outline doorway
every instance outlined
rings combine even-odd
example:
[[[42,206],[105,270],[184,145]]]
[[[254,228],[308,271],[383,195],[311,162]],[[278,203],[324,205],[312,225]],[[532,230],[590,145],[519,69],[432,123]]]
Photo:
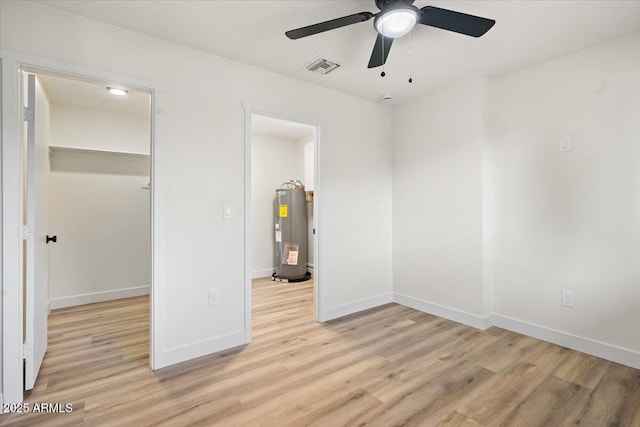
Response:
[[[3,52],[2,67],[3,109],[2,149],[3,197],[2,211],[3,223],[2,243],[5,249],[2,254],[2,282],[3,290],[2,309],[3,327],[2,342],[3,390],[5,403],[18,403],[22,401],[25,388],[23,364],[23,352],[30,350],[28,344],[24,342],[25,330],[23,320],[27,316],[24,289],[24,252],[17,247],[22,248],[23,236],[29,236],[29,227],[23,227],[24,215],[24,186],[26,170],[22,139],[24,118],[27,113],[22,111],[23,73],[50,75],[105,85],[120,86],[138,91],[146,91],[150,96],[150,110],[151,151],[147,156],[151,163],[150,178],[145,182],[152,183],[148,191],[151,203],[150,252],[151,273],[149,287],[150,298],[149,329],[149,365],[153,370],[162,367],[159,358],[158,339],[161,313],[157,308],[160,304],[157,290],[161,288],[161,267],[157,261],[161,256],[158,243],[158,230],[162,228],[162,219],[157,201],[159,174],[157,153],[159,120],[162,101],[163,87],[151,82],[89,68],[11,52]],[[45,240],[45,235],[34,238]]]
[[[309,311],[316,321],[322,321],[321,268],[319,252],[320,236],[318,227],[320,210],[317,203],[318,185],[318,153],[320,125],[311,120],[295,118],[288,115],[258,110],[245,106],[246,115],[245,176],[245,284],[245,319],[247,335],[246,341],[251,342],[252,294],[255,286],[267,288],[270,281],[299,290],[307,288],[311,302]],[[279,223],[287,219],[291,212],[283,213],[282,208],[276,211],[276,197],[284,197],[284,190],[295,193],[302,202],[297,204],[297,218],[304,222],[300,226],[305,232],[299,233],[293,245],[285,245]],[[295,248],[287,258],[281,252],[283,246]]]
[[[35,132],[35,144],[30,138],[26,146],[27,174],[24,191],[26,224],[34,229],[33,238],[25,239],[25,341],[28,347],[25,357],[25,390],[33,388],[46,350],[48,314],[52,311],[127,298],[146,296],[150,294],[151,270],[150,143],[151,139],[150,92],[120,85],[85,81],[41,72],[31,73],[24,72],[23,80],[28,82],[28,99],[34,85],[36,104],[27,104],[36,123],[29,121],[27,136]],[[100,305],[94,307],[100,313]]]

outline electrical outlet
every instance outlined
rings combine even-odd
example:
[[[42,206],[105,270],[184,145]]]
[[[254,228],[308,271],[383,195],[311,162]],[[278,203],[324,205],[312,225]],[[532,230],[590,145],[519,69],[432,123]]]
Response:
[[[570,151],[571,149],[571,137],[569,136],[565,136],[560,138],[559,150],[562,152]]]
[[[562,290],[561,295],[561,303],[563,306],[574,307],[574,301],[575,295],[574,291]]]
[[[219,303],[218,294],[218,290],[209,290],[208,293],[208,305],[211,306],[216,305]]]

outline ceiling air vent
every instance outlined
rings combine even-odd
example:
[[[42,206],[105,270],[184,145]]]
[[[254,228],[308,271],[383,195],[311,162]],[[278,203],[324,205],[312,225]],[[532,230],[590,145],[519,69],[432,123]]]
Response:
[[[305,69],[311,72],[324,75],[329,73],[340,67],[340,64],[320,56],[314,58],[310,63],[305,66]]]

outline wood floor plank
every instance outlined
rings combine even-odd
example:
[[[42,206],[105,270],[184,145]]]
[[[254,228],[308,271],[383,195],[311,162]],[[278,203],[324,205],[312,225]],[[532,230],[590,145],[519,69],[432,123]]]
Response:
[[[609,367],[595,389],[591,390],[586,399],[580,404],[575,406],[572,414],[567,420],[567,425],[592,425],[615,426],[640,426],[640,370],[635,369],[614,363],[610,363]]]
[[[537,386],[521,403],[517,405],[501,423],[488,422],[488,426],[497,425],[504,427],[523,425],[534,427],[561,426],[570,415],[574,402],[583,402],[589,390],[577,384],[571,383],[554,376],[547,376],[544,381]]]
[[[265,278],[253,282],[253,343],[151,372],[148,367],[149,304],[147,296],[55,310],[49,316],[49,345],[36,386],[26,397],[27,403],[73,403],[73,413],[1,414],[0,426],[224,426],[392,426],[561,426],[566,425],[640,427],[640,371],[495,327],[482,331],[395,304],[388,304],[321,324],[313,320],[313,282],[281,283]]]
[[[545,380],[566,355],[566,351],[560,347],[543,342],[538,342],[536,346],[530,347],[529,352],[520,359],[502,371],[496,374],[481,387],[458,402],[457,409],[470,418],[482,424],[499,423],[507,417],[512,409],[520,405],[535,388],[539,384]]]
[[[351,426],[355,425],[355,419],[383,405],[380,401],[362,389],[359,389],[342,399],[335,400],[331,405],[323,407],[314,413],[306,417],[306,420],[293,420],[288,424],[304,422],[296,425],[308,425],[314,427],[330,427]]]
[[[611,364],[612,363],[597,357],[578,352],[571,352],[563,363],[554,371],[554,375],[565,380],[572,382],[591,389],[595,388],[602,378]]]
[[[448,414],[438,422],[436,424],[432,424],[436,427],[481,427],[482,425],[461,413],[454,410]]]

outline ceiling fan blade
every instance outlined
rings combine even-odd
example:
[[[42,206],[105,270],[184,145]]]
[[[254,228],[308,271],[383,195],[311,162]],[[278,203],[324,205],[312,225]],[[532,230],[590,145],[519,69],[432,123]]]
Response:
[[[374,68],[383,65],[386,61],[388,55],[393,41],[395,39],[385,37],[380,34],[378,34],[370,59],[368,66],[368,68]]]
[[[291,39],[297,39],[346,26],[357,23],[366,21],[372,18],[375,14],[368,12],[362,12],[327,21],[304,27],[285,32],[286,36]]]
[[[421,9],[422,15],[420,23],[426,25],[475,37],[479,37],[485,34],[495,24],[495,20],[489,19],[431,6],[426,6]]]

